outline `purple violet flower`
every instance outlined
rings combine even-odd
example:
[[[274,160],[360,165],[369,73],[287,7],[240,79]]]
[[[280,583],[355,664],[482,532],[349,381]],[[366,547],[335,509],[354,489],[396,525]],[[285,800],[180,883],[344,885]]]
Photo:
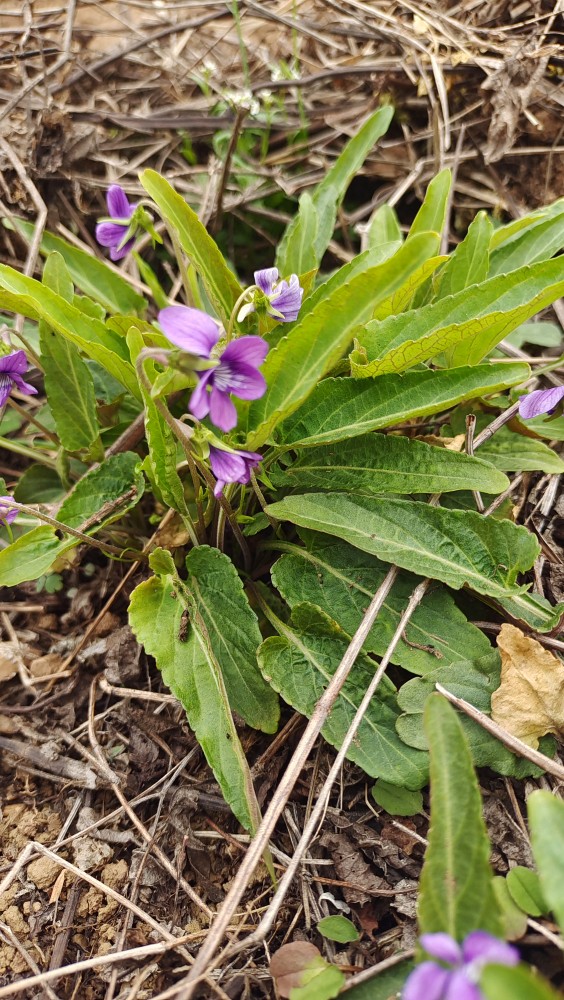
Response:
[[[106,201],[110,220],[98,223],[96,227],[96,238],[99,244],[110,249],[110,256],[113,261],[117,261],[125,257],[133,247],[135,238],[133,234],[130,239],[126,239],[129,232],[131,219],[137,206],[129,201],[125,192],[119,184],[109,186],[106,196]]]
[[[28,365],[27,358],[23,350],[18,350],[7,355],[0,356],[0,408],[4,406],[14,386],[19,389],[22,393],[30,395],[37,394],[37,389],[23,380],[22,376],[28,369]]]
[[[262,457],[260,454],[246,451],[227,451],[211,445],[209,456],[211,469],[217,481],[214,491],[216,498],[222,494],[224,486],[228,483],[238,483],[245,484],[249,482],[252,469],[260,462]]]
[[[245,400],[259,399],[266,390],[266,383],[258,368],[264,361],[269,348],[265,340],[256,336],[243,336],[228,344],[218,359],[218,364],[213,368],[197,373],[199,381],[190,399],[189,409],[199,421],[209,414],[212,423],[225,432],[235,428],[237,421],[237,412],[229,394]],[[167,338],[182,350],[209,359],[219,339],[219,326],[206,314],[199,310],[183,306],[171,306],[159,311],[159,322]]]
[[[484,966],[491,963],[512,966],[519,964],[519,956],[516,949],[486,932],[478,930],[468,934],[461,946],[447,933],[422,934],[420,941],[427,954],[451,967],[446,968],[433,961],[426,961],[417,966],[407,979],[402,995],[402,1000],[485,1000],[478,984],[480,975]]]
[[[277,268],[268,268],[254,272],[254,279],[255,283],[268,299],[269,304],[268,313],[281,322],[291,322],[297,319],[301,306],[303,294],[303,290],[299,284],[299,279],[296,274],[292,274],[288,281],[279,279],[279,272]]]
[[[0,496],[0,524],[8,525],[12,523],[18,515],[19,512],[17,508],[12,508],[11,505],[12,497],[8,496]]]
[[[558,405],[564,397],[564,386],[558,386],[545,390],[536,390],[521,397],[519,401],[519,414],[522,419],[530,419],[545,414],[550,414],[554,412]]]

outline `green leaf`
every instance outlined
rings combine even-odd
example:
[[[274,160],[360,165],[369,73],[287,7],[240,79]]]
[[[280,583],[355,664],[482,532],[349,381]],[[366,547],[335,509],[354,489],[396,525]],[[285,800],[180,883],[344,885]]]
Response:
[[[539,632],[550,632],[558,626],[564,612],[564,602],[553,605],[541,595],[534,593],[525,593],[512,597],[498,599],[497,602],[509,616],[525,623],[533,630]]]
[[[442,298],[455,294],[472,285],[482,282],[487,278],[489,270],[489,246],[493,229],[492,224],[485,212],[479,212],[471,223],[464,239],[456,248],[451,255],[439,278],[438,296]]]
[[[243,290],[235,276],[228,267],[217,245],[183,197],[162,177],[154,170],[146,169],[140,175],[141,184],[157,205],[166,221],[175,231],[182,247],[191,260],[202,279],[206,292],[218,315],[224,323],[228,322],[234,306]]]
[[[386,133],[394,114],[392,106],[384,106],[373,113],[349,141],[312,196],[311,201],[317,220],[316,232],[312,246],[313,253],[309,257],[309,267],[318,266],[333,234],[338,210],[351,180],[358,172],[367,156],[379,138]],[[278,246],[276,264],[281,274],[288,275],[293,272],[299,273],[309,268],[301,267],[305,235],[312,232],[314,226],[304,219],[307,214],[311,215],[311,206],[301,200],[299,212],[289,225]]]
[[[418,918],[420,933],[446,932],[459,942],[471,931],[481,929],[498,936],[501,932],[501,920],[493,888],[493,877],[489,866],[490,844],[482,813],[481,797],[468,746],[455,711],[443,697],[433,694],[428,700],[425,711],[425,724],[430,750],[431,822],[421,879],[418,906]]]
[[[549,792],[537,789],[528,797],[527,806],[533,853],[538,871],[543,895],[558,921],[561,931],[564,931],[564,802]]]
[[[438,371],[429,370],[409,372],[404,375],[388,374],[375,379],[357,381],[349,378],[325,379],[313,390],[306,403],[282,424],[279,433],[280,440],[292,448],[322,444],[352,438],[368,432],[445,410],[459,403],[487,394],[494,393],[523,381],[531,374],[527,365],[517,364],[492,364]]]
[[[388,969],[383,970],[366,982],[352,987],[346,1000],[394,1000],[401,995],[402,988],[409,974],[413,971],[414,963],[407,959]]]
[[[322,918],[317,924],[317,929],[322,936],[330,940],[342,943],[346,943],[359,940],[360,935],[352,921],[341,915],[335,915]]]
[[[5,548],[0,551],[0,586],[16,586],[21,583],[39,578],[47,572],[56,558],[75,545],[77,541],[68,538],[62,542],[56,534],[55,529],[47,525],[41,525],[27,532]]]
[[[383,204],[374,210],[369,221],[366,237],[367,249],[371,249],[379,247],[385,247],[397,242],[401,244],[403,241],[403,236],[397,215],[393,207],[386,204]]]
[[[200,546],[191,550],[186,560],[189,576],[188,583],[194,604],[207,632],[207,639],[222,673],[231,706],[248,724],[267,733],[275,733],[279,720],[279,705],[275,693],[262,677],[257,664],[257,650],[262,640],[256,616],[250,607],[241,581],[231,560],[218,550],[207,546]]]
[[[402,286],[378,304],[373,313],[373,319],[382,320],[391,315],[398,315],[410,308],[414,308],[414,296],[417,291],[428,284],[428,280],[442,262],[448,258],[444,256],[432,256],[410,274]],[[426,238],[433,238],[433,234],[424,234]],[[423,234],[413,238],[419,240]],[[413,246],[413,242],[410,240],[408,246]]]
[[[422,232],[434,231],[437,235],[436,245],[438,250],[441,234],[445,223],[448,198],[452,181],[452,177],[450,169],[444,169],[430,181],[422,204],[413,222],[407,240]]]
[[[503,472],[540,471],[557,474],[564,472],[564,462],[558,454],[541,441],[512,431],[506,427],[502,427],[480,447],[480,456]]]
[[[144,490],[144,477],[137,469],[140,458],[133,452],[124,452],[110,457],[81,478],[59,508],[58,519],[63,523],[78,529],[88,520],[93,520],[97,530],[122,517],[140,501]],[[88,527],[80,529],[88,532]]]
[[[145,459],[144,466],[154,491],[164,504],[175,510],[184,518],[190,518],[190,513],[185,499],[183,483],[177,471],[177,442],[170,428],[158,410],[154,400],[141,381],[140,388],[145,408],[145,434],[148,447],[148,454]],[[144,345],[142,334],[133,328],[128,333],[127,340],[132,356],[136,357]],[[153,384],[156,378],[155,363],[149,359],[144,364],[144,370],[149,380]]]
[[[540,549],[537,541],[527,530],[507,521],[498,521],[470,511],[449,510],[418,502],[384,498],[350,497],[344,493],[291,496],[269,506],[266,511],[278,520],[288,520],[297,525],[316,529],[341,538],[363,550],[410,571],[440,580],[457,589],[467,585],[482,594],[504,597],[523,592],[516,583],[517,576],[531,567]]]
[[[55,469],[37,463],[30,465],[19,479],[13,493],[14,499],[18,502],[25,504],[41,503],[46,504],[57,502],[64,496],[65,492],[61,479]]]
[[[383,321],[372,321],[358,338],[368,357],[367,364],[358,353],[353,355],[352,374],[361,378],[404,370],[444,352],[448,355],[449,367],[477,363],[511,331],[564,293],[564,259],[560,257],[521,268],[508,274],[496,276],[448,297]]]
[[[309,968],[303,970],[302,977],[305,985],[292,988],[289,996],[291,1000],[331,1000],[339,995],[345,982],[345,976],[336,966],[329,964],[321,957],[315,963],[311,962]]]
[[[273,583],[291,607],[309,601],[330,615],[347,634],[352,635],[356,632],[368,604],[385,577],[388,567],[377,559],[338,539],[320,533],[301,530],[305,546],[282,543],[276,545],[286,553],[274,565],[271,571]],[[489,640],[478,628],[468,622],[448,591],[440,586],[430,588],[413,614],[392,656],[392,662],[413,673],[426,674],[439,666],[478,658],[492,651]],[[382,656],[387,649],[418,578],[401,572],[385,601],[364,645],[365,651]]]
[[[89,448],[98,441],[98,451],[103,452],[99,440],[100,428],[97,417],[95,392],[92,376],[76,345],[50,328],[43,320],[40,324],[40,338],[41,360],[44,369],[46,393],[61,444],[67,451],[77,451]],[[43,283],[67,302],[72,302],[74,294],[73,285],[62,256],[56,251],[47,256],[43,273]]]
[[[342,658],[350,641],[333,622],[310,605],[301,605],[294,608],[292,619],[294,625],[288,625],[278,619],[275,624],[280,636],[267,638],[259,650],[259,663],[264,676],[285,701],[305,716],[310,717]],[[395,728],[398,711],[392,683],[384,678],[361,723],[347,756],[372,777],[382,777],[393,784],[400,784],[412,789],[420,788],[427,781],[427,755],[405,745],[398,737]],[[322,730],[322,735],[333,746],[339,748],[374,673],[375,663],[362,655],[355,664]]]
[[[543,897],[539,877],[536,872],[523,866],[516,866],[507,873],[506,880],[508,890],[515,903],[527,914],[533,917],[548,913],[549,908]]]
[[[352,339],[354,332],[367,313],[404,284],[405,280],[428,255],[428,233],[401,247],[393,258],[354,275],[347,283],[338,286],[315,304],[268,355],[262,369],[268,390],[262,397],[251,404],[249,411],[249,438],[246,446],[252,450],[265,443],[278,423],[290,415],[308,396],[318,383],[339,361]]]
[[[319,225],[319,219],[313,198],[309,192],[305,191],[300,195],[298,212],[291,224],[292,234],[291,239],[281,240],[278,248],[277,263],[281,276],[288,276],[292,273],[301,274],[316,268],[319,262],[316,247]]]
[[[78,482],[62,504],[58,513],[58,521],[91,534],[121,517],[139,501],[143,493],[144,481],[142,475],[136,472],[138,457],[133,453],[126,452],[111,457],[89,472]],[[60,540],[55,528],[48,525],[42,525],[27,532],[0,552],[0,585],[13,586],[45,575],[55,560],[81,543],[76,537],[66,535]]]
[[[487,493],[501,493],[509,486],[509,479],[486,462],[455,452],[404,437],[379,434],[372,434],[358,437],[351,441],[305,450],[292,465],[284,471],[283,484],[292,487],[311,489],[324,489],[369,495],[389,493],[403,494],[432,492],[450,492],[463,489],[472,489]]]
[[[495,876],[493,881],[496,898],[502,919],[504,932],[503,937],[508,940],[518,940],[526,933],[527,925],[527,915],[514,902],[509,892],[505,878],[500,876]]]
[[[98,319],[90,317],[33,278],[20,274],[6,265],[0,265],[0,285],[6,292],[0,291],[0,307],[16,311],[35,319],[43,319],[48,326],[64,337],[90,358],[98,362],[136,397],[140,398],[139,388],[133,369],[129,363],[125,341]]]
[[[515,234],[492,252],[490,260],[490,275],[510,272],[524,265],[546,260],[550,258],[564,247],[564,199],[561,199],[543,212],[544,217],[538,218],[536,222],[522,231]]]
[[[205,631],[195,622],[186,635],[185,620],[190,608],[190,598],[176,575],[171,557],[163,562],[158,549],[151,566],[158,574],[138,585],[131,596],[129,619],[133,631],[148,653],[154,657],[165,682],[186,710],[189,722],[222,791],[223,796],[244,828],[254,831],[259,823],[259,812],[248,767],[233,720],[221,671],[206,640]]]
[[[423,725],[425,705],[439,683],[456,696],[464,699],[486,714],[491,714],[491,694],[500,686],[500,658],[498,652],[490,647],[488,653],[477,657],[469,650],[469,655],[459,662],[437,667],[420,678],[413,679],[404,684],[398,693],[398,704],[404,713],[397,719],[396,728],[398,734],[406,744],[420,750],[428,750],[429,744]],[[498,773],[522,779],[531,775],[541,775],[541,770],[526,760],[511,753],[502,743],[465,715],[460,715],[460,721],[476,767],[490,767]],[[546,754],[554,753],[554,742],[549,738],[542,749]]]
[[[412,816],[421,813],[423,809],[423,796],[419,790],[410,790],[378,779],[372,789],[372,795],[377,804],[381,806],[389,815],[400,816]]]
[[[87,295],[103,305],[111,313],[143,313],[147,307],[143,297],[139,295],[123,276],[107,264],[94,256],[91,251],[86,251],[73,246],[47,230],[43,235],[40,246],[40,252],[45,256],[54,251],[60,253],[64,260],[74,283]],[[21,219],[13,218],[14,227],[28,238],[33,235],[34,225]]]
[[[480,987],[484,994],[486,1000],[561,1000],[562,995],[554,990],[548,982],[542,978],[533,970],[522,965],[514,967],[487,965],[482,972],[480,979]]]

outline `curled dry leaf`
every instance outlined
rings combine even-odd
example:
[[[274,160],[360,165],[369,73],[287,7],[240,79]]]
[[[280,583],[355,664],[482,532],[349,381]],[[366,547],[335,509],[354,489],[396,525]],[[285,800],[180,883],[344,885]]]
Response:
[[[310,942],[302,941],[296,941],[284,945],[273,954],[270,964],[270,973],[275,982],[279,995],[283,998],[288,998],[292,989],[300,987],[303,981],[303,972],[310,966],[313,961],[321,956],[319,949]]]
[[[564,735],[564,664],[561,659],[550,652],[539,643],[512,625],[504,624],[501,628],[497,641],[501,656],[501,686],[491,695],[492,719],[509,732],[535,749],[538,745],[540,737],[549,733]]]

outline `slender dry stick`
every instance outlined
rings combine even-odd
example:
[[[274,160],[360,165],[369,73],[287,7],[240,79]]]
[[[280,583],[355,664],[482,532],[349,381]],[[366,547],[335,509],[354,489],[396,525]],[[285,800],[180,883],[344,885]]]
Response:
[[[358,656],[375,620],[399,573],[398,567],[392,566],[372,599],[355,634],[327,688],[319,700],[289,764],[285,771],[253,840],[206,940],[195,961],[191,972],[182,985],[186,987],[183,997],[187,999],[192,996],[194,987],[214,955],[245,892],[249,879],[267,848],[269,839],[318,736]]]
[[[128,549],[124,547],[120,548],[110,544],[102,542],[95,538],[69,526],[30,506],[15,501],[11,499],[3,505],[7,509],[14,509],[30,515],[64,533],[71,535],[87,545],[97,548],[105,554],[112,554],[122,558]],[[145,558],[142,552],[135,550],[130,550],[132,557],[138,560]]]
[[[548,757],[539,751],[534,749],[501,727],[490,718],[465,700],[454,695],[437,682],[435,686],[437,691],[450,701],[453,705],[463,711],[470,718],[475,721],[485,730],[493,735],[511,751],[528,760],[545,771],[552,774],[562,780],[564,779],[564,766]]]
[[[474,436],[476,424],[476,418],[474,414],[468,414],[466,418],[466,439],[465,444],[467,454],[472,458],[474,454]],[[472,492],[478,512],[483,513],[485,508],[481,495],[479,491],[473,490]]]

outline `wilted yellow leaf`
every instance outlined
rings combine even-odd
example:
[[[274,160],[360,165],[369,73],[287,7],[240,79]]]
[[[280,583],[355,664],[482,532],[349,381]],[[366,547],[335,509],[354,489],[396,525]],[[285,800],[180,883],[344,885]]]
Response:
[[[505,623],[501,628],[497,641],[501,656],[501,686],[491,695],[492,719],[509,732],[534,748],[538,747],[539,738],[547,733],[564,734],[564,662],[546,649],[537,641],[525,635],[520,629]]]

